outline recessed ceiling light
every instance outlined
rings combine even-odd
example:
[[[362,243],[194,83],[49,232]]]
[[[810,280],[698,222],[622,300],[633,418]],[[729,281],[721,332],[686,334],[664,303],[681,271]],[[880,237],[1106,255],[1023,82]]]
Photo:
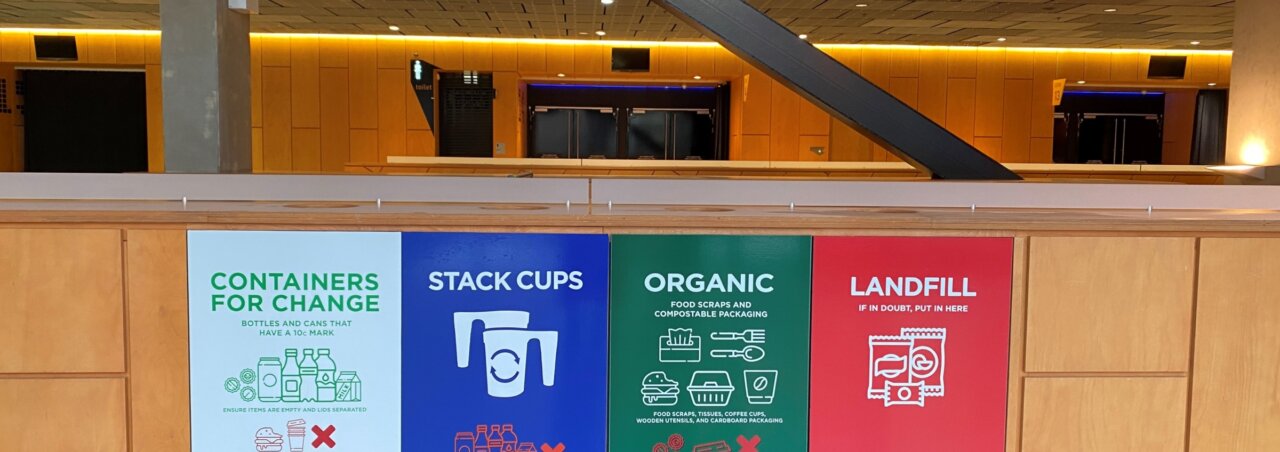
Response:
[[[557,76],[558,77],[562,78],[566,76],[566,74],[562,73],[558,73]]]
[[[696,80],[701,80],[702,78],[702,76],[698,75],[696,75],[692,77]]]
[[[1213,87],[1213,86],[1217,86],[1217,83],[1215,82],[1212,82],[1208,83],[1208,86]]]
[[[392,31],[396,31],[397,32],[401,30],[399,26],[394,25],[390,25],[388,28]]]
[[[580,32],[577,34],[582,35],[589,35],[589,33],[587,32]]]
[[[868,4],[864,3],[858,3],[860,4],[855,4],[855,7],[859,8],[863,8],[868,6]]]
[[[1082,80],[1080,80],[1075,83],[1079,84],[1086,84],[1086,81]]]
[[[998,42],[1003,42],[1007,41],[1007,38],[1003,37],[996,38]]]
[[[601,0],[601,3],[605,5],[610,5],[614,3],[614,0]]]
[[[808,37],[808,35],[806,34],[800,34],[799,33],[798,38],[802,40],[806,40]]]
[[[1191,40],[1190,45],[1196,46],[1201,44],[1201,42],[1199,41],[1192,41]]]
[[[599,30],[594,33],[598,36],[604,36],[607,34],[606,31],[602,30]]]
[[[1105,9],[1104,12],[1117,12],[1117,9],[1115,8],[1107,8],[1109,9]]]

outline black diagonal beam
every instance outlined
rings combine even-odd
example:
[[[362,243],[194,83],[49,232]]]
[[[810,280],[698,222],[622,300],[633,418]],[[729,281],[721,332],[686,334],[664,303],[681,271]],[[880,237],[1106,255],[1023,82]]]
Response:
[[[783,26],[741,0],[652,0],[689,25],[717,41],[738,56],[917,168],[937,179],[973,180],[1019,180],[1019,176],[823,52],[797,37]]]

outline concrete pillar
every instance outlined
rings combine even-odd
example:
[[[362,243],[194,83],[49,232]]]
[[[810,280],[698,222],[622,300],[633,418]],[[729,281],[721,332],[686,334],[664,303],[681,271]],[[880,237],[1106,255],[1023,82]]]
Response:
[[[166,173],[246,173],[252,171],[251,90],[249,16],[229,9],[227,0],[161,0],[164,145]]]
[[[1262,166],[1280,166],[1280,45],[1280,0],[1236,0],[1235,5],[1235,17],[1228,124],[1226,156],[1227,164],[1244,164]]]

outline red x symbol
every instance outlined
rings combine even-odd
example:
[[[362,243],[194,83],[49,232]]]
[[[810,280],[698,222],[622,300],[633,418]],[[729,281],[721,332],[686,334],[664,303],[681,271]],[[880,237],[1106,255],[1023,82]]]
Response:
[[[761,442],[761,438],[757,435],[754,436],[749,440],[740,434],[736,440],[741,447],[740,452],[758,452],[757,445]]]
[[[544,443],[541,447],[542,452],[565,452],[565,447],[562,443],[558,443],[557,445],[553,447],[548,444]]]
[[[316,438],[312,443],[312,447],[318,449],[322,444],[326,445],[331,449],[335,447],[336,443],[331,437],[336,430],[336,428],[331,425],[324,429],[323,430],[318,426],[313,425],[311,431],[316,434]]]

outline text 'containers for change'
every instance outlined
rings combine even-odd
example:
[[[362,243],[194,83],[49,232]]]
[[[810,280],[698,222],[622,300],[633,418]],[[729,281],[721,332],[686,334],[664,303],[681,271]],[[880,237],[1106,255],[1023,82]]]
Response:
[[[450,451],[599,451],[604,449],[605,435],[608,311],[608,237],[604,235],[474,234],[458,233],[405,233],[403,237],[404,325],[402,348],[404,367],[403,400],[405,450]]]
[[[400,233],[191,231],[188,235],[188,264],[190,347],[191,439],[193,452],[257,451],[262,452],[302,452],[322,449],[335,452],[401,449],[401,356],[398,349],[401,335]]]
[[[609,451],[803,451],[808,449],[810,237],[729,236],[613,236],[611,262]]]
[[[813,451],[923,452],[930,451],[981,452],[1004,451],[1012,271],[1012,238],[923,238],[819,237],[814,239],[812,445]]]

